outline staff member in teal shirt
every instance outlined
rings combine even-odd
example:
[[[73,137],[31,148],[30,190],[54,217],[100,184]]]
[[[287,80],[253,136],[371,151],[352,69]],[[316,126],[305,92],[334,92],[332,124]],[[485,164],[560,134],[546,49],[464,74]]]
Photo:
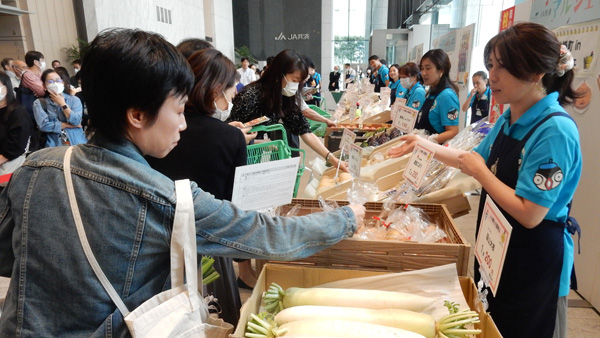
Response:
[[[572,55],[558,40],[552,31],[544,26],[533,23],[519,23],[500,33],[489,41],[484,50],[484,59],[488,68],[491,92],[499,104],[510,104],[510,109],[501,116],[481,144],[471,152],[431,144],[435,158],[459,169],[481,182],[482,190],[478,224],[482,214],[483,204],[489,195],[513,227],[496,295],[488,294],[489,311],[504,338],[538,338],[566,337],[566,296],[569,290],[568,280],[573,262],[573,248],[566,226],[570,204],[581,176],[582,162],[579,137],[576,124],[561,106],[573,103],[580,94],[571,89],[574,76]],[[389,152],[394,157],[411,151],[419,139],[415,134],[404,138],[407,143]],[[479,265],[475,262],[475,280],[479,279]]]
[[[380,87],[387,87],[389,84],[389,70],[385,65],[381,63],[379,57],[376,55],[372,55],[369,59],[369,63],[373,71],[373,78],[374,76],[373,82],[375,85],[375,92],[380,92]]]
[[[470,125],[488,116],[489,112],[491,97],[491,91],[489,87],[487,74],[483,71],[479,71],[473,74],[472,79],[474,87],[469,94],[466,101],[462,104],[462,111],[467,111],[470,106],[471,108]]]
[[[449,76],[451,65],[448,55],[442,49],[434,49],[428,51],[422,58],[420,63],[421,75],[425,84],[430,87],[428,95],[423,105],[422,105],[414,128],[425,130],[430,133],[429,139],[440,144],[445,142],[454,137],[458,133],[459,111],[458,89],[457,85],[450,80]]]
[[[389,69],[389,79],[390,77],[389,87],[391,90],[390,101],[390,105],[393,105],[396,99],[396,98],[400,98],[404,96],[405,89],[401,86],[399,76],[399,72],[400,66],[397,64],[392,64]]]
[[[419,110],[425,101],[426,94],[424,88],[421,83],[420,70],[418,66],[414,62],[410,62],[400,67],[399,72],[401,86],[406,89],[403,96],[406,100],[406,106]]]

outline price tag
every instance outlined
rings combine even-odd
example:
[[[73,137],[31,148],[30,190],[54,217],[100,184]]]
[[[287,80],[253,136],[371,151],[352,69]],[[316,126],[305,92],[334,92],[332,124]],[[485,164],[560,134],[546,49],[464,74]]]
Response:
[[[419,142],[414,149],[411,157],[403,175],[404,178],[411,183],[417,190],[420,186],[423,178],[431,161],[434,157],[435,151],[431,149]]]
[[[348,162],[348,167],[349,171],[353,177],[360,177],[361,164],[362,158],[362,148],[354,144],[350,144],[348,148],[350,149],[348,153],[349,157]]]
[[[393,122],[395,119],[395,117],[397,113],[398,112],[401,105],[398,101],[395,101],[393,105],[391,106],[390,113],[390,118]]]
[[[415,124],[418,114],[418,110],[402,105],[397,112],[393,120],[393,126],[397,128],[401,131],[405,133],[411,133],[414,128]]]
[[[407,101],[407,99],[405,98],[396,98],[395,103],[398,102],[400,104],[405,106]]]
[[[486,199],[482,214],[481,222],[475,248],[475,255],[481,267],[481,270],[491,289],[494,295],[496,294],[500,280],[502,270],[505,259],[512,230],[512,227],[490,197],[489,194]]]
[[[343,150],[346,154],[349,151],[347,147],[349,145],[355,144],[354,143],[356,137],[356,134],[348,129],[344,127],[342,138],[340,142],[340,149],[345,149]]]

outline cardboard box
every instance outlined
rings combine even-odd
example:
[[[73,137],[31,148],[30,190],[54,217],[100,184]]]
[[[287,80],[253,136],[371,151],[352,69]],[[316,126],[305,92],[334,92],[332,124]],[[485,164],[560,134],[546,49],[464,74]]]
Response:
[[[375,276],[385,274],[390,272],[356,270],[334,269],[277,265],[267,264],[262,270],[251,296],[244,304],[241,310],[240,320],[233,335],[230,337],[240,338],[244,337],[244,332],[248,319],[251,313],[257,313],[260,306],[262,294],[272,282],[276,282],[285,289],[292,286],[301,287],[310,287],[326,283],[353,278]],[[481,323],[475,326],[483,331],[477,337],[479,338],[502,338],[493,321],[489,315],[484,311],[481,303],[477,296],[477,292],[474,284],[472,278],[463,277],[459,277],[460,285],[467,303],[471,309],[479,313]]]
[[[453,263],[456,264],[458,276],[467,276],[471,246],[458,230],[450,214],[445,206],[440,204],[410,204],[413,206],[422,209],[429,217],[431,221],[439,225],[448,235],[446,243],[421,243],[405,241],[385,240],[346,239],[309,257],[300,260],[283,262],[269,261],[269,263],[278,264],[327,267],[400,272],[416,270]],[[318,200],[306,199],[293,199],[292,203],[284,207],[284,212],[300,204],[299,216],[322,211]],[[369,202],[365,204],[367,217],[378,216],[384,210],[382,202]],[[257,259],[257,265],[259,270],[267,261]],[[349,205],[347,201],[336,201],[339,206]],[[398,203],[398,207],[405,206]]]

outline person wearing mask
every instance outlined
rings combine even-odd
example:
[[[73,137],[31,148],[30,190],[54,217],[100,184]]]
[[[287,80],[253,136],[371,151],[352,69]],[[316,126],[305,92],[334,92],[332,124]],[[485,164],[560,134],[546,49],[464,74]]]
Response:
[[[375,84],[375,92],[380,92],[380,87],[387,87],[389,84],[389,71],[386,65],[382,63],[377,55],[373,55],[369,57],[369,64],[372,69],[371,77],[372,81],[371,83]]]
[[[288,140],[288,145],[295,148],[299,148],[298,135],[314,151],[321,156],[333,166],[337,167],[339,161],[324,145],[319,138],[310,132],[310,125],[303,115],[300,107],[302,99],[301,92],[297,89],[302,88],[304,79],[308,77],[308,70],[300,55],[293,50],[284,50],[277,55],[259,80],[243,89],[234,99],[232,112],[228,121],[236,121],[247,122],[264,115],[271,119],[266,124],[276,124],[281,122],[286,129]],[[341,170],[347,171],[347,163],[343,162],[340,165]]]
[[[458,133],[459,113],[458,89],[457,85],[450,80],[449,76],[451,65],[448,55],[442,49],[432,49],[423,56],[420,62],[421,75],[425,85],[429,85],[429,92],[419,112],[414,128],[425,130],[430,134],[429,139],[440,144],[442,144],[452,138]]]
[[[0,66],[7,76],[8,75],[11,80],[11,89],[18,88],[20,84],[20,78],[18,77],[17,76],[13,70],[13,61],[15,61],[11,58],[5,58],[0,62]]]
[[[255,71],[252,70],[249,66],[249,62],[248,58],[242,56],[241,61],[242,67],[237,70],[241,77],[240,83],[241,83],[245,86],[255,81],[256,80]]]
[[[0,195],[0,271],[0,275],[12,278],[0,318],[0,337],[13,337],[19,334],[24,337],[76,335],[90,337],[124,337],[129,335],[123,316],[97,278],[79,242],[65,183],[64,162],[69,153],[75,196],[89,243],[98,263],[128,309],[135,309],[152,297],[170,287],[170,244],[176,204],[175,184],[172,180],[151,168],[143,156],[164,157],[179,143],[181,131],[186,129],[185,104],[194,84],[194,78],[188,63],[174,47],[158,34],[130,29],[102,30],[90,44],[83,61],[86,66],[81,71],[82,86],[85,90],[93,135],[89,144],[45,149],[32,154],[13,176],[7,187]],[[346,206],[331,211],[296,217],[272,217],[253,211],[244,211],[227,201],[219,200],[190,181],[195,222],[197,254],[263,259],[292,260],[309,256],[341,240],[352,236],[356,229],[356,220],[365,217],[365,208],[357,205]],[[119,79],[120,90],[114,90],[115,79]],[[139,63],[141,54],[150,62]]]
[[[347,88],[349,83],[354,83],[357,75],[355,70],[353,69],[349,63],[345,63],[347,64],[344,64],[344,80],[345,88]]]
[[[25,155],[30,133],[30,122],[25,110],[16,100],[15,95],[12,89],[12,83],[10,77],[5,73],[0,70],[0,175],[10,174],[19,167],[25,160]]]
[[[512,227],[508,248],[496,295],[488,291],[489,312],[503,337],[517,338],[536,337],[543,338],[566,337],[566,300],[573,263],[573,242],[565,224],[569,216],[570,205],[581,175],[582,163],[579,136],[576,124],[562,106],[571,104],[580,95],[572,88],[574,59],[567,48],[561,45],[554,33],[545,26],[534,23],[518,23],[492,38],[485,46],[484,53],[492,93],[499,104],[510,104],[509,110],[502,114],[484,140],[471,152],[430,144],[435,153],[435,158],[472,176],[482,184],[482,191],[477,223],[478,227],[487,195],[495,202]],[[415,135],[401,137],[407,142],[389,152],[394,157],[410,152],[418,141],[427,142]],[[479,265],[475,260],[475,281],[480,280]]]
[[[77,75],[81,69],[81,59],[77,59],[72,62],[72,66],[74,71],[74,75],[73,76],[69,78],[70,85],[74,87],[75,88],[80,88],[78,75]]]
[[[186,104],[185,112],[187,129],[181,132],[181,137],[177,146],[165,158],[146,157],[150,166],[174,180],[188,178],[197,183],[200,188],[217,198],[231,201],[236,167],[247,165],[246,141],[239,129],[222,122],[224,116],[228,116],[231,108],[231,99],[235,90],[235,65],[219,51],[210,48],[193,53],[188,60],[195,77],[194,86]],[[239,312],[242,305],[232,259],[227,257],[215,257],[214,267],[221,277],[207,286],[209,294],[217,298],[222,311],[219,316],[227,322],[235,326],[239,319]]]
[[[419,68],[414,62],[410,62],[400,67],[399,72],[400,84],[405,90],[403,97],[407,100],[405,104],[409,107],[419,110],[425,101],[426,94],[424,88],[421,83],[422,81]]]
[[[64,80],[55,70],[50,69],[43,72],[41,77],[47,94],[43,97],[36,100],[33,105],[35,120],[40,130],[46,134],[46,138],[45,147],[55,147],[69,144],[74,145],[88,142],[81,125],[82,119],[82,106],[80,100],[76,97],[67,93]]]
[[[17,99],[21,105],[25,108],[31,121],[32,128],[29,151],[35,151],[45,146],[45,134],[39,130],[34,117],[33,104],[37,98],[45,96],[45,89],[41,79],[41,74],[46,68],[46,63],[43,54],[37,51],[28,51],[25,56],[26,68],[20,67],[21,71],[20,75],[21,79],[21,83],[16,93]]]
[[[483,71],[478,71],[472,75],[472,80],[474,88],[471,91],[462,106],[462,111],[467,111],[471,106],[470,125],[488,116],[490,107],[491,97],[491,91],[489,86],[487,74]]]
[[[339,66],[335,65],[333,70],[329,75],[329,81],[328,90],[331,91],[339,91],[340,88],[339,83],[341,75]]]
[[[389,78],[390,76],[389,88],[391,89],[390,100],[390,105],[393,105],[396,99],[404,96],[404,89],[400,83],[399,74],[399,70],[400,66],[397,64],[392,64],[389,69]]]

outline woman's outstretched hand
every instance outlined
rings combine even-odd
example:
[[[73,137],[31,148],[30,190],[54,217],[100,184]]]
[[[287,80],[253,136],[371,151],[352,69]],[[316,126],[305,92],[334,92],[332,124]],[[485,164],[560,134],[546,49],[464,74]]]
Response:
[[[400,140],[406,141],[402,145],[392,148],[388,151],[388,155],[393,158],[402,156],[408,153],[411,153],[419,140],[425,140],[416,135],[413,134],[409,135],[400,136]]]

